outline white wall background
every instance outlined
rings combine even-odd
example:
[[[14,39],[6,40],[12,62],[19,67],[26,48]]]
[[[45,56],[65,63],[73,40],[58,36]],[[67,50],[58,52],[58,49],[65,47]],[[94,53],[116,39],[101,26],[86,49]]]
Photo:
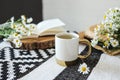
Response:
[[[94,24],[96,24],[100,22],[103,18],[103,16],[106,10],[110,8],[119,7],[120,7],[120,0],[43,0],[43,18],[44,20],[54,18],[60,18],[66,25],[65,29],[66,28],[68,30],[74,31],[74,30],[78,31],[82,31],[86,29],[90,26]]]

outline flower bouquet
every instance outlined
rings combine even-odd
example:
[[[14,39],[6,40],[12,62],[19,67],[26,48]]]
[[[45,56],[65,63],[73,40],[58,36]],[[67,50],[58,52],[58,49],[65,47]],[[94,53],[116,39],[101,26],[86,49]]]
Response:
[[[28,18],[28,20],[23,14],[20,19],[16,20],[15,20],[13,16],[11,19],[4,23],[0,25],[0,36],[2,36],[4,41],[8,41],[12,43],[12,46],[13,44],[15,48],[20,48],[22,45],[21,39],[25,36],[29,36],[35,33],[36,25],[32,23],[31,23],[33,19],[32,18]]]
[[[100,24],[98,25],[97,26],[94,30],[94,36],[91,42],[91,45],[95,48],[101,50],[106,53],[111,55],[115,55],[119,53],[120,53],[120,9],[118,8],[114,8],[110,9],[105,13],[104,18]]]

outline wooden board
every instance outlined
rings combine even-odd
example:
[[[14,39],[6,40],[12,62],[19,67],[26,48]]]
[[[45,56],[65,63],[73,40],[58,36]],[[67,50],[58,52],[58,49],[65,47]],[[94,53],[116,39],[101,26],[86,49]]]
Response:
[[[55,46],[55,37],[53,36],[46,36],[42,37],[36,38],[31,38],[23,39],[21,40],[23,44],[22,43],[21,49],[25,49],[29,50],[34,49],[43,49],[50,48]]]

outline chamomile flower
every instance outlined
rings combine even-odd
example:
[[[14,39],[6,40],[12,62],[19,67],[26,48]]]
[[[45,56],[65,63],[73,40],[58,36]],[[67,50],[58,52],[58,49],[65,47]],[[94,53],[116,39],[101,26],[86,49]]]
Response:
[[[12,22],[10,24],[11,28],[15,29],[16,26],[14,24],[14,17],[11,17],[10,21]]]
[[[22,42],[18,42],[20,43],[16,43],[15,46],[16,48],[20,48],[22,46]]]
[[[96,34],[94,38],[93,39],[92,41],[91,39],[91,44],[93,47],[97,45],[98,43],[98,36]]]
[[[11,20],[11,27],[14,27],[13,23],[14,25],[14,17],[11,17],[10,22]]]
[[[23,37],[19,34],[18,33],[14,33],[13,36],[15,38],[19,38],[19,39]]]
[[[33,18],[28,18],[27,21],[27,23],[31,23],[33,20]]]
[[[26,21],[26,19],[25,15],[22,15],[21,18],[22,20]]]
[[[106,19],[106,15],[104,15],[104,19]]]
[[[34,24],[30,24],[30,30],[35,30],[36,29],[36,25]]]
[[[109,41],[105,41],[103,47],[104,48],[109,48],[110,44]]]
[[[112,29],[112,30],[117,31],[118,31],[118,29],[117,25],[113,24]]]
[[[81,63],[78,69],[79,72],[83,74],[88,74],[90,72],[89,68],[86,63],[83,63],[82,65]]]
[[[27,35],[29,36],[33,34],[32,33],[30,30]]]
[[[13,38],[13,42],[16,48],[20,48],[22,45],[22,41],[21,43],[20,39],[16,39],[18,38],[14,39]]]
[[[114,40],[116,39],[112,40],[114,39],[110,40],[110,42],[113,47],[117,47],[119,44],[118,40]]]
[[[21,16],[22,22],[23,23],[21,24],[26,25],[26,19],[25,15],[23,15]]]
[[[20,33],[23,35],[28,35],[28,31],[26,30],[24,30]]]
[[[16,44],[21,42],[20,39],[16,38],[14,40],[13,38],[13,43]]]
[[[93,47],[97,45],[98,44],[98,40],[97,39],[93,39],[92,41],[91,39],[91,44]]]
[[[20,27],[18,27],[14,30],[16,30],[16,32],[21,32],[22,28]]]

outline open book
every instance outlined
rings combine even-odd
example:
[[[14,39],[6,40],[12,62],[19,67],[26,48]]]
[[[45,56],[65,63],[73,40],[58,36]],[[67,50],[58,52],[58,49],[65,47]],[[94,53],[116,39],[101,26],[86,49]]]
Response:
[[[34,37],[43,36],[54,35],[60,32],[65,32],[66,31],[64,27],[65,27],[65,24],[59,19],[48,19],[50,20],[45,20],[39,23],[38,23],[36,27],[37,27],[36,30],[35,30],[33,35],[29,36],[25,36],[22,38],[30,38]]]

